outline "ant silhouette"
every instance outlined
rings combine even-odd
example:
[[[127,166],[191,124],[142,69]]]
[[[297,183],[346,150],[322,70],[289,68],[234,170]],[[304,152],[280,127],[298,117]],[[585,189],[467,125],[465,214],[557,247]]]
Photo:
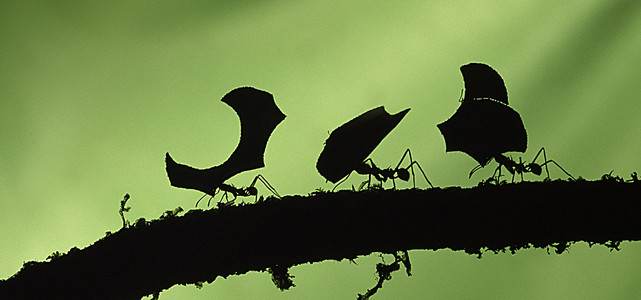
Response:
[[[219,191],[223,191],[224,193],[220,201],[224,198],[226,202],[232,202],[236,200],[238,196],[246,197],[251,196],[255,196],[255,200],[258,201],[258,191],[255,185],[259,179],[267,189],[274,195],[279,199],[281,199],[281,197],[275,189],[263,176],[259,174],[253,180],[250,186],[237,188],[233,185],[224,183],[214,189],[213,197],[211,195],[206,206],[210,205],[211,201]],[[196,203],[196,208],[202,199],[209,194],[204,194]],[[228,193],[232,195],[234,199],[228,200]]]
[[[563,167],[553,160],[548,160],[546,154],[545,149],[543,146],[535,156],[531,163],[524,163],[520,157],[518,163],[503,154],[494,155],[493,158],[499,165],[495,170],[493,175],[489,178],[499,181],[501,174],[501,167],[505,167],[508,172],[512,174],[512,182],[514,182],[514,178],[517,173],[521,176],[521,181],[523,181],[523,173],[531,173],[540,176],[544,166],[547,175],[546,180],[550,178],[548,166],[549,163],[553,163],[561,170],[573,180],[577,180],[573,176],[566,171]],[[474,172],[484,167],[485,166],[480,164],[471,170],[469,177],[471,178]],[[545,163],[539,164],[535,162],[542,152]]]
[[[404,153],[399,162],[395,168],[388,168],[382,169],[376,166],[371,157],[365,160],[354,169],[358,174],[364,175],[368,175],[368,180],[364,181],[359,188],[361,190],[366,183],[369,190],[370,188],[371,179],[373,175],[381,184],[389,179],[391,179],[393,183],[393,189],[396,189],[395,179],[399,179],[408,182],[410,177],[410,171],[411,169],[413,187],[416,188],[414,166],[415,164],[417,166],[428,184],[433,188],[433,186],[418,162],[413,160],[410,149],[407,149]],[[410,163],[407,167],[401,168],[400,166],[406,156],[409,158]],[[333,192],[338,186],[349,178],[350,173],[342,180],[336,184],[332,191]]]

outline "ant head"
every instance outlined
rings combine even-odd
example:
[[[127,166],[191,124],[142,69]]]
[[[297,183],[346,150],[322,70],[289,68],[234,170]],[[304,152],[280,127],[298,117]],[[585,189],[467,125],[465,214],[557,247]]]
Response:
[[[409,171],[406,169],[399,169],[395,172],[397,172],[398,178],[404,181],[408,181],[410,177]]]
[[[257,195],[257,188],[252,186],[250,186],[245,189],[248,194],[253,196]]]
[[[541,175],[542,171],[542,167],[538,164],[534,163],[530,163],[528,166],[530,171],[534,174],[538,176]]]

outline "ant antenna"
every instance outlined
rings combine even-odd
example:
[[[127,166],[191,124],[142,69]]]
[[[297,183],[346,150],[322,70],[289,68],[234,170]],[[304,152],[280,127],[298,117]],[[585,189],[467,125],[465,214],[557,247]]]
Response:
[[[462,102],[463,99],[464,89],[461,89],[461,94],[458,102]]]

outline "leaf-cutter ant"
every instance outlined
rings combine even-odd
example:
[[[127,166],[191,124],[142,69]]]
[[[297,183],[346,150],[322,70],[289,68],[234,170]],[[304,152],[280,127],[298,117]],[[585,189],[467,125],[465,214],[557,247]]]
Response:
[[[523,182],[523,173],[531,173],[540,176],[544,166],[546,173],[546,180],[550,178],[549,170],[547,165],[550,163],[554,164],[574,181],[576,179],[563,168],[563,167],[553,160],[548,160],[546,154],[545,149],[543,146],[535,156],[531,163],[524,163],[520,157],[518,163],[510,158],[502,154],[495,155],[493,158],[499,165],[495,170],[491,178],[495,178],[499,181],[501,174],[501,167],[505,167],[508,172],[512,174],[512,182],[514,182],[514,178],[516,174],[520,175]],[[469,175],[470,178],[476,171],[484,167],[483,165],[478,165],[472,169]],[[536,163],[537,159],[542,152],[545,163],[540,164]]]
[[[259,179],[267,189],[274,195],[281,200],[281,197],[275,189],[263,176],[259,174],[253,180],[251,184],[247,187],[243,187],[237,188],[230,184],[221,184],[213,193],[214,196],[210,196],[207,206],[209,206],[212,200],[216,194],[220,191],[224,192],[221,201],[225,199],[226,202],[233,201],[239,196],[246,197],[251,196],[255,196],[256,201],[258,198],[258,191],[255,185]],[[199,203],[208,194],[204,194],[196,203],[196,208]],[[228,200],[228,193],[232,195],[234,199]]]
[[[359,190],[363,188],[366,184],[368,190],[370,187],[372,176],[382,184],[391,178],[393,185],[393,189],[396,189],[395,179],[399,179],[403,181],[409,181],[411,171],[413,187],[416,188],[414,166],[416,165],[428,184],[433,188],[433,186],[418,162],[413,160],[410,149],[407,149],[404,153],[399,162],[395,168],[386,168],[382,169],[375,165],[375,164],[371,158],[365,160],[354,169],[358,174],[364,175],[368,175],[368,180],[367,180],[360,184]],[[406,167],[400,167],[406,156],[411,163]],[[331,190],[334,191],[338,186],[349,178],[349,173],[345,178],[336,184],[336,186]]]

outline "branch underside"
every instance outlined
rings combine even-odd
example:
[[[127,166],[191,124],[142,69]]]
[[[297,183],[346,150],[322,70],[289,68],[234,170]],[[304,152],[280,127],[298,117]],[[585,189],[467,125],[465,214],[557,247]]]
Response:
[[[175,285],[212,281],[217,277],[326,260],[350,259],[375,252],[394,253],[399,250],[450,248],[480,255],[481,250],[500,251],[534,247],[544,247],[578,241],[607,244],[627,240],[641,240],[641,219],[637,216],[641,208],[641,184],[610,181],[580,181],[573,182],[555,181],[483,186],[467,189],[455,187],[424,190],[382,190],[358,192],[344,191],[333,193],[318,192],[308,196],[285,196],[282,200],[270,199],[250,205],[232,206],[204,211],[193,210],[180,217],[170,217],[150,222],[138,222],[133,226],[109,235],[83,250],[72,251],[49,262],[28,263],[10,279],[0,281],[0,299],[7,295],[21,295],[17,299],[55,298],[80,299],[137,299]]]

